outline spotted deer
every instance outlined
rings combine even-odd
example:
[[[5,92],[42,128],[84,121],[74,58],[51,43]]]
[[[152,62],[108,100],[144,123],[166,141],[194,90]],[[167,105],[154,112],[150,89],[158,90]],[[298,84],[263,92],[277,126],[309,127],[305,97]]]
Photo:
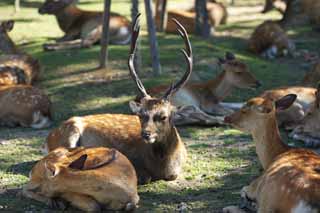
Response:
[[[188,33],[194,33],[195,31],[195,17],[196,15],[194,7],[191,8],[187,10],[176,9],[168,10],[167,15],[167,21],[165,31],[168,33],[174,33],[176,29],[175,26],[170,20],[174,18],[175,19],[179,20],[185,27]],[[208,17],[210,25],[213,27],[215,27],[221,24],[226,24],[228,15],[226,7],[221,3],[218,3],[214,1],[210,2],[208,0],[207,5]],[[157,16],[155,17],[161,17],[159,16],[155,15]]]
[[[280,25],[273,21],[265,21],[257,27],[251,36],[249,40],[248,46],[250,51],[255,54],[258,54],[268,59],[273,59],[280,56],[293,55],[295,48],[293,41],[289,39],[285,31],[281,27]]]
[[[104,210],[133,210],[136,206],[139,200],[137,192],[137,178],[134,168],[128,159],[118,151],[102,147],[96,148],[84,148],[68,149],[61,147],[50,153],[38,162],[32,169],[30,173],[30,180],[23,188],[23,195],[30,198],[46,204],[53,208],[66,208],[68,203],[81,210],[93,212]]]
[[[282,141],[279,131],[276,118],[276,112],[288,108],[294,101],[296,96],[291,94],[281,98],[275,102],[260,97],[251,99],[237,112],[225,118],[225,121],[241,131],[251,134],[256,144],[256,152],[264,170],[263,174],[252,182],[250,185],[243,188],[241,193],[242,199],[256,202],[257,206],[257,212],[319,212],[320,191],[318,190],[320,186],[320,176],[319,167],[320,159],[319,155],[312,151],[306,149],[296,148],[291,148]],[[222,210],[226,213],[245,212],[241,209],[236,207],[227,207]]]
[[[267,13],[273,9],[274,8],[278,10],[279,12],[283,14],[285,12],[287,5],[287,0],[265,0],[265,5],[263,10],[262,13]]]
[[[89,11],[80,9],[76,6],[77,0],[46,0],[43,5],[39,9],[39,14],[45,14],[54,15],[56,18],[60,28],[65,34],[62,38],[57,39],[57,43],[52,43],[44,44],[44,50],[55,50],[90,47],[94,44],[99,42],[102,35],[103,12]],[[128,44],[130,41],[130,22],[127,18],[116,13],[110,13],[109,38],[109,42],[113,44],[122,45]]]
[[[30,55],[25,53],[18,49],[18,48],[8,34],[12,30],[14,26],[14,21],[11,20],[7,21],[0,21],[0,52],[5,54],[0,56],[0,85],[5,85],[28,84],[32,84],[36,80],[37,80],[41,69],[39,61]]]
[[[187,62],[187,70],[183,77],[176,83],[169,88],[162,98],[152,98],[146,91],[141,81],[137,75],[133,62],[135,53],[137,39],[139,34],[138,17],[134,22],[129,62],[129,67],[130,73],[142,96],[141,103],[130,101],[130,108],[138,115],[110,114],[90,115],[82,117],[74,117],[68,120],[50,133],[44,146],[46,151],[50,151],[60,146],[72,148],[80,146],[89,147],[103,146],[114,148],[126,155],[133,164],[139,177],[139,183],[143,184],[148,182],[162,179],[167,180],[174,180],[181,172],[181,168],[186,159],[187,153],[186,149],[173,122],[173,117],[175,108],[170,102],[172,95],[178,91],[186,83],[190,76],[192,71],[192,54],[191,45],[186,31],[180,23],[175,20],[178,27],[178,31],[185,42],[186,49],[183,52]]]
[[[36,88],[29,85],[5,85],[0,87],[0,126],[14,127],[16,126],[29,127],[37,129],[49,127],[51,124],[52,116],[51,107],[51,103],[47,95],[42,92],[41,90]]]
[[[230,104],[221,102],[236,88],[258,88],[261,84],[251,73],[249,67],[244,63],[239,60],[231,53],[226,53],[225,58],[219,60],[219,64],[223,71],[216,77],[206,81],[198,83],[190,82],[188,83],[171,97],[171,101],[178,109],[174,117],[174,121],[176,125],[182,125],[197,124],[204,125],[223,124],[223,116],[229,114],[233,111],[229,106]],[[168,85],[161,85],[149,89],[148,92],[153,95],[158,95],[164,92]]]

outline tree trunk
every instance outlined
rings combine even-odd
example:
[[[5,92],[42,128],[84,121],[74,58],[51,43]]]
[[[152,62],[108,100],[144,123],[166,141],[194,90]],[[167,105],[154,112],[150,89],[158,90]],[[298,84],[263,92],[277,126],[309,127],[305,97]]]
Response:
[[[195,1],[196,19],[196,24],[195,28],[196,35],[199,35],[203,37],[204,38],[208,38],[210,35],[210,26],[208,20],[208,12],[206,6],[206,0],[197,0]]]
[[[134,64],[136,68],[137,73],[139,73],[141,69],[142,64],[142,60],[140,48],[140,41],[138,38],[136,46],[136,52],[134,60]],[[139,12],[139,0],[132,0],[131,16],[131,20],[133,21]]]
[[[109,33],[109,26],[110,16],[111,0],[106,0],[104,1],[104,5],[103,24],[103,30],[101,39],[101,43],[100,60],[100,68],[105,68],[107,63],[108,57],[108,51]]]
[[[19,12],[20,10],[20,0],[15,0],[14,5],[15,3],[15,12]]]
[[[151,4],[151,0],[145,0],[145,7],[147,22],[149,39],[151,55],[153,71],[155,76],[157,76],[161,74],[161,68],[158,53],[158,46],[157,42],[155,26],[153,16]]]
[[[155,19],[157,31],[162,32],[163,32],[164,28],[164,19],[166,11],[167,0],[157,0],[155,10],[156,10],[155,15]]]

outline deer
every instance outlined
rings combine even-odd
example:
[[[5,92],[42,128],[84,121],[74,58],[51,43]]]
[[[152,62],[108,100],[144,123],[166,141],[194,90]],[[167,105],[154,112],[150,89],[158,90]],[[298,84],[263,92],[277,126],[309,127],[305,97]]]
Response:
[[[196,15],[195,8],[193,7],[187,10],[176,9],[168,10],[167,15],[167,21],[166,25],[165,32],[170,33],[174,33],[176,28],[174,24],[170,21],[173,17],[174,18],[180,21],[185,27],[188,33],[194,33],[195,31],[195,19]],[[222,24],[226,24],[228,15],[226,7],[221,3],[220,3],[213,1],[208,1],[206,5],[207,7],[209,23],[210,23],[211,27],[216,27]],[[161,17],[156,14],[156,18],[160,18]],[[161,22],[156,22],[159,23]]]
[[[0,126],[13,127],[19,126],[26,127],[30,127],[35,129],[39,129],[46,128],[50,126],[52,122],[52,115],[51,102],[47,95],[39,89],[28,85],[2,85],[0,88]]]
[[[320,199],[320,194],[319,190],[320,184],[320,174],[319,170],[320,156],[314,152],[307,149],[290,147],[283,142],[280,135],[277,123],[276,112],[287,108],[296,100],[296,95],[290,94],[275,101],[258,97],[249,100],[240,110],[225,118],[226,123],[230,124],[235,128],[246,133],[251,134],[256,145],[256,152],[260,162],[264,170],[262,175],[243,188],[241,192],[241,197],[246,201],[251,201],[256,202],[257,212],[319,212],[320,208],[318,202]],[[238,207],[231,206],[223,209],[223,213],[245,212]],[[249,208],[256,206],[249,204]]]
[[[295,45],[293,41],[289,39],[286,33],[279,24],[273,21],[265,21],[256,28],[250,38],[248,45],[249,51],[255,54],[260,55],[265,58],[269,59],[273,59],[277,57],[282,56],[293,55],[295,50]]]
[[[135,209],[139,200],[137,192],[137,178],[134,168],[128,159],[117,150],[103,147],[89,148],[78,147],[74,149],[69,149],[61,147],[53,151],[36,163],[30,172],[29,177],[29,181],[23,188],[22,193],[25,197],[33,199],[46,204],[52,208],[61,209],[65,209],[69,203],[74,207],[84,211],[94,212],[106,209],[111,210],[123,210],[130,211]]]
[[[14,26],[14,20],[9,20],[7,21],[0,21],[0,51],[5,54],[0,56],[0,85],[9,85],[26,84],[30,85],[38,79],[41,68],[39,61],[28,54],[20,50],[15,44],[8,34],[12,30]]]
[[[218,64],[222,69],[223,71],[219,73],[217,77],[208,80],[204,82],[189,82],[182,88],[172,96],[171,101],[178,109],[174,117],[174,123],[177,125],[189,125],[193,124],[202,125],[217,125],[215,124],[224,125],[223,118],[224,116],[233,112],[233,104],[229,103],[222,103],[223,100],[236,88],[240,89],[249,88],[255,89],[261,86],[261,84],[250,71],[249,67],[244,63],[236,58],[234,54],[227,52],[224,58],[219,58]],[[149,94],[157,95],[162,94],[168,86],[166,85],[162,85],[153,87],[148,90]],[[140,96],[135,99],[139,100]]]
[[[61,146],[69,148],[74,148],[79,146],[90,147],[97,147],[101,146],[116,149],[125,155],[131,162],[134,166],[138,176],[138,180],[139,184],[144,184],[151,181],[162,180],[175,180],[181,172],[182,166],[186,160],[187,152],[185,147],[173,122],[173,116],[176,108],[170,103],[171,96],[184,86],[188,80],[192,72],[193,59],[191,45],[185,28],[176,20],[173,21],[177,24],[178,31],[185,43],[185,50],[182,50],[187,63],[187,68],[185,73],[181,79],[171,86],[163,96],[159,98],[152,98],[146,91],[136,72],[134,65],[134,61],[136,45],[140,29],[137,16],[133,24],[130,53],[128,63],[130,74],[142,96],[141,102],[130,101],[130,106],[132,110],[137,115],[113,114],[106,114],[90,115],[82,117],[74,117],[64,122],[60,126],[49,133],[46,142],[43,146],[44,151],[49,152]]]
[[[77,0],[46,0],[43,5],[39,8],[38,12],[43,15],[44,14],[54,15],[56,17],[59,27],[66,34],[61,38],[57,39],[56,43],[48,43],[43,45],[44,50],[51,51],[64,49],[87,48],[99,42],[102,35],[103,12],[92,11],[88,11],[80,9],[76,6]],[[130,21],[126,18],[117,13],[110,13],[109,36],[109,43],[117,45],[127,45],[130,41]]]

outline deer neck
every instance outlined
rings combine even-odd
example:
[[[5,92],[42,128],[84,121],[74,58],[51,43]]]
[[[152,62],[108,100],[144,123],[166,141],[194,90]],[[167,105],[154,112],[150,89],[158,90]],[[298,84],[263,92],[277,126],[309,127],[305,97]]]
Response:
[[[56,14],[56,17],[58,24],[62,31],[63,31],[66,33],[70,28],[78,17],[80,16],[81,12],[81,10],[74,5],[70,5],[65,8],[60,12]]]
[[[173,126],[170,130],[170,132],[164,137],[162,141],[158,141],[157,143],[153,144],[153,150],[155,155],[161,158],[165,158],[166,156],[170,156],[175,150],[181,140],[178,132],[176,128],[174,127]]]
[[[252,134],[254,140],[256,144],[256,151],[260,161],[264,169],[267,169],[270,164],[273,163],[275,158],[279,155],[289,150],[288,146],[282,142],[275,115],[271,116],[266,120],[260,123],[259,122],[255,123],[255,128]]]
[[[217,100],[220,102],[230,94],[233,88],[232,84],[227,80],[226,75],[226,71],[223,71],[214,79],[207,81],[206,86],[211,92],[216,99]]]
[[[5,34],[0,34],[0,51],[4,53],[5,54],[17,54],[21,52],[16,48],[16,47],[14,43],[7,33],[3,33]]]

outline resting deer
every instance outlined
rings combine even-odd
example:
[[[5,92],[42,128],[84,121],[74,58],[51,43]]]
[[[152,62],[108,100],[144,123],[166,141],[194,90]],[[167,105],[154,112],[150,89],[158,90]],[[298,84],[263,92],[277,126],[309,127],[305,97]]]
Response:
[[[320,191],[318,190],[320,186],[320,173],[319,169],[320,159],[319,155],[307,149],[291,148],[284,143],[281,139],[276,120],[276,111],[288,108],[294,102],[296,95],[287,95],[275,102],[260,97],[249,100],[245,106],[239,111],[225,118],[225,121],[240,130],[251,134],[256,144],[256,151],[260,162],[264,169],[263,174],[258,178],[252,181],[250,185],[243,188],[241,194],[244,199],[248,199],[257,203],[257,212],[293,212],[319,212]],[[233,207],[226,207],[223,212],[243,212],[241,209]]]
[[[259,54],[263,57],[270,59],[273,59],[279,56],[285,56],[289,54],[293,54],[295,50],[295,46],[293,42],[289,39],[285,31],[278,24],[273,21],[266,21],[258,26],[255,30],[251,36],[249,40],[249,50],[255,54]]]
[[[133,163],[139,178],[139,184],[162,179],[167,180],[174,180],[181,172],[181,168],[186,159],[187,154],[185,146],[181,140],[177,130],[173,123],[173,118],[175,107],[171,105],[170,100],[172,95],[178,91],[184,85],[191,75],[192,69],[192,56],[191,45],[187,34],[182,25],[175,21],[178,27],[178,31],[185,42],[186,50],[183,50],[187,63],[187,70],[182,79],[168,89],[164,96],[160,98],[152,98],[146,91],[141,81],[137,75],[133,64],[137,39],[139,34],[139,26],[136,19],[134,23],[129,61],[129,67],[130,73],[139,90],[143,97],[140,103],[130,102],[131,109],[138,115],[110,114],[92,115],[81,117],[74,117],[68,120],[50,133],[45,144],[46,151],[50,151],[60,146],[72,148],[79,146],[91,147],[102,146],[115,148],[127,156],[129,160]]]
[[[0,86],[0,125],[3,126],[14,127],[19,125],[25,127],[31,127],[37,129],[49,127],[51,124],[52,115],[51,114],[51,103],[47,95],[46,95],[40,90],[34,87],[27,85],[16,85],[12,86],[8,85],[9,86]]]
[[[23,187],[23,195],[27,197],[44,203],[52,207],[59,208],[65,208],[65,202],[69,202],[72,206],[85,211],[101,211],[102,209],[117,210],[133,210],[140,199],[137,193],[137,179],[135,171],[132,165],[124,155],[114,149],[101,148],[78,148],[70,150],[62,147],[51,152],[34,166],[30,173],[30,181]]]
[[[193,7],[188,10],[174,9],[168,11],[167,16],[167,20],[165,31],[169,33],[174,33],[176,29],[175,26],[170,20],[174,18],[180,21],[185,27],[188,33],[194,33],[195,31],[195,19],[196,15],[195,10]],[[215,27],[221,24],[226,24],[228,15],[227,11],[225,7],[222,3],[212,2],[207,2],[207,6],[208,16],[209,22],[212,27]],[[160,18],[161,17],[156,15],[156,17]]]
[[[40,71],[40,64],[38,60],[27,54],[19,50],[11,39],[8,34],[14,27],[14,21],[10,20],[11,21],[0,21],[0,51],[6,55],[0,55],[0,85],[7,85],[26,84],[30,84],[34,82],[38,78]]]
[[[79,9],[76,5],[77,0],[46,0],[44,4],[39,9],[39,14],[47,14],[54,15],[56,18],[60,28],[65,34],[62,38],[58,39],[56,43],[50,44],[44,44],[44,50],[54,50],[78,48],[90,47],[94,44],[99,42],[102,35],[103,12],[87,11]],[[120,45],[128,44],[130,40],[130,21],[120,14],[114,13],[110,13],[109,38],[109,43]]]
[[[319,124],[320,118],[320,86],[319,84],[317,90],[315,93],[315,99],[316,99],[310,106],[305,114],[306,114],[302,120],[300,122],[294,129],[290,134],[291,137],[297,140],[305,141],[303,142],[309,147],[316,147],[320,145],[320,128]]]
[[[247,65],[239,60],[231,53],[226,53],[225,59],[219,59],[219,64],[223,70],[218,76],[207,81],[199,83],[188,83],[171,97],[172,102],[177,107],[179,107],[174,119],[176,125],[199,124],[204,125],[223,124],[223,116],[230,114],[232,110],[227,103],[223,104],[221,102],[231,93],[234,88],[258,88],[261,84],[251,73]],[[168,85],[161,85],[149,89],[150,94],[154,95],[158,95],[164,92]]]

